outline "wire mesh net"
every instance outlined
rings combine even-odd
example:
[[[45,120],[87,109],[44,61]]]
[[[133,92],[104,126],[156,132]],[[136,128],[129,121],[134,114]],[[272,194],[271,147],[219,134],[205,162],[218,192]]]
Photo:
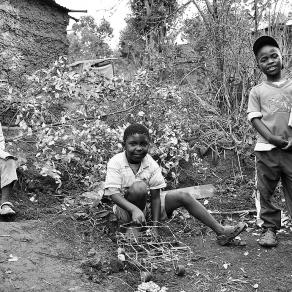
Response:
[[[140,270],[151,271],[160,267],[164,267],[168,263],[172,265],[175,270],[179,263],[184,263],[188,261],[190,257],[191,251],[190,247],[178,240],[171,230],[169,226],[161,224],[153,226],[154,225],[140,226],[134,226],[130,224],[123,224],[117,234],[116,233],[117,243],[119,247],[125,255],[127,261],[131,262],[133,264]],[[154,226],[158,232],[158,234],[152,230]]]

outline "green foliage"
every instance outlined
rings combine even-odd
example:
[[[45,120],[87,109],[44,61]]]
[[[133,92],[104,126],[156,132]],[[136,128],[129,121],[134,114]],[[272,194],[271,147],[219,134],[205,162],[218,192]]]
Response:
[[[170,30],[171,26],[177,15],[178,9],[177,0],[165,1],[167,0],[159,1],[156,0],[148,1],[135,0],[131,2],[131,9],[132,13],[126,20],[127,24],[126,28],[122,31],[120,39],[120,49],[122,56],[127,58],[132,61],[137,65],[146,64],[153,59],[153,52],[157,51],[162,52],[165,44],[166,33]]]
[[[29,78],[27,85],[22,91],[12,90],[7,97],[6,101],[17,101],[18,110],[16,123],[22,128],[23,139],[35,140],[36,151],[33,155],[33,165],[43,175],[53,177],[60,186],[63,182],[67,188],[69,186],[88,187],[105,178],[106,164],[110,157],[117,153],[122,151],[122,132],[129,122],[142,122],[150,128],[153,144],[150,152],[159,163],[169,183],[173,186],[177,184],[180,171],[179,165],[181,161],[188,161],[197,166],[198,170],[205,171],[202,162],[191,148],[186,140],[188,123],[181,113],[186,111],[184,101],[176,87],[162,87],[157,83],[155,74],[140,70],[133,81],[129,83],[116,77],[113,84],[107,82],[91,70],[78,74],[70,71],[65,59],[61,58],[52,68],[39,71]]]
[[[35,142],[36,150],[33,157],[33,166],[39,170],[41,174],[50,176],[65,187],[71,186],[88,187],[105,178],[106,164],[109,158],[122,150],[122,130],[131,122],[142,122],[150,129],[152,138],[150,153],[159,163],[170,186],[178,185],[183,163],[191,165],[194,170],[193,177],[197,174],[206,174],[208,170],[201,158],[210,148],[213,154],[224,156],[225,150],[233,150],[237,154],[239,167],[243,161],[250,161],[255,136],[246,118],[246,108],[248,91],[260,76],[254,68],[254,62],[250,46],[252,39],[250,30],[253,20],[241,5],[241,1],[213,1],[213,6],[208,6],[209,1],[200,1],[198,17],[184,21],[184,36],[188,40],[191,54],[181,62],[188,69],[178,69],[177,47],[166,40],[164,29],[170,25],[176,11],[176,1],[132,1],[133,14],[128,21],[128,27],[122,38],[123,42],[130,44],[128,52],[142,67],[130,82],[116,76],[112,82],[108,82],[91,70],[78,74],[69,70],[66,60],[61,58],[52,68],[38,71],[28,79],[27,84],[21,91],[14,89],[7,92],[7,98],[3,101],[4,107],[12,107],[17,118],[16,122],[23,130],[24,140],[29,139]],[[81,37],[84,45],[79,47],[82,54],[89,53],[92,34],[101,40],[110,35],[107,23],[99,31],[93,20],[89,18],[75,25],[75,37]],[[158,49],[163,39],[163,50]],[[179,70],[182,70],[183,76],[179,76]],[[140,40],[137,46],[136,37]]]
[[[265,30],[259,32],[259,27],[265,25],[269,30],[269,34],[275,35],[283,45],[283,52],[288,52],[290,47],[289,39],[282,28],[277,29],[276,23],[273,22],[273,18],[279,18],[281,9],[285,6],[277,7],[276,1],[268,1],[264,0],[260,1],[205,1],[193,1],[198,11],[196,17],[184,20],[183,31],[184,38],[188,41],[188,46],[192,47],[192,55],[188,57],[193,63],[196,69],[195,74],[195,78],[196,88],[199,94],[203,91],[207,93],[204,98],[209,103],[215,105],[221,113],[227,114],[231,117],[244,116],[246,109],[249,89],[254,85],[257,84],[262,76],[255,64],[255,59],[252,50],[252,44],[259,34],[267,34]]]
[[[157,29],[157,27],[165,27],[165,25],[170,25],[175,17],[178,6],[176,0],[170,0],[172,1],[166,0],[160,1],[154,0],[154,1],[135,0],[131,2],[131,9],[133,14],[134,24],[137,28],[140,35],[145,35],[151,33],[152,29]]]
[[[133,18],[129,18],[128,20],[127,18],[127,25],[125,29],[121,32],[120,39],[119,50],[121,54],[121,57],[127,59],[132,62],[137,66],[142,64],[145,47],[145,41],[138,31]]]
[[[79,22],[73,24],[72,29],[73,32],[68,35],[70,45],[69,48],[69,57],[71,61],[75,61],[79,60],[86,59],[102,58],[110,56],[112,52],[108,44],[108,40],[112,37],[113,30],[107,20],[103,19],[98,26],[92,16],[84,16],[80,18]]]

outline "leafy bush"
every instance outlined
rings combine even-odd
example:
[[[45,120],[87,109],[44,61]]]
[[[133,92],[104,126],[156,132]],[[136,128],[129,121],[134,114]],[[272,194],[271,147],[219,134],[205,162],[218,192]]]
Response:
[[[134,80],[130,83],[118,78],[114,79],[112,83],[99,76],[93,71],[86,71],[80,74],[70,71],[65,59],[61,58],[52,68],[38,71],[28,79],[26,87],[21,92],[14,89],[10,91],[5,100],[7,102],[15,101],[18,106],[15,123],[21,127],[24,137],[33,137],[37,151],[33,156],[33,165],[39,170],[41,174],[53,177],[60,186],[64,182],[68,185],[88,187],[104,179],[108,159],[122,150],[122,134],[125,127],[132,122],[141,122],[150,128],[153,143],[150,152],[159,163],[167,179],[174,187],[178,182],[180,160],[189,161],[204,170],[203,164],[186,140],[189,121],[183,116],[187,110],[184,101],[177,88],[157,86],[155,74],[144,71],[138,72]]]

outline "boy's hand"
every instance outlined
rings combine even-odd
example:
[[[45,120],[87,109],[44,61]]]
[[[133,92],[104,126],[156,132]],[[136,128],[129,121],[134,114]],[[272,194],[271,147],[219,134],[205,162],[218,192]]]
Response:
[[[278,136],[273,135],[270,140],[270,143],[276,146],[277,147],[282,149],[287,147],[289,143],[288,142],[288,141],[283,138],[284,137]]]
[[[288,138],[288,142],[287,147],[286,145],[283,149],[282,147],[282,150],[292,150],[292,137],[290,137]]]
[[[153,226],[151,229],[152,236],[157,239],[159,238],[159,235],[157,227]]]
[[[137,224],[142,224],[146,222],[144,214],[138,207],[136,208],[132,211],[132,221]]]

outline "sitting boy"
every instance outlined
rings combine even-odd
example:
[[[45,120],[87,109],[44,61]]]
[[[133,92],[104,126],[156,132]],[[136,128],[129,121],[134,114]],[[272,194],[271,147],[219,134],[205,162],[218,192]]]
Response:
[[[123,144],[125,151],[112,157],[108,163],[105,185],[105,195],[110,196],[116,205],[114,207],[114,212],[121,221],[141,224],[145,223],[146,203],[148,194],[150,191],[151,199],[151,209],[153,225],[157,222],[170,218],[174,210],[180,207],[184,207],[193,216],[198,219],[213,230],[217,235],[217,242],[221,245],[225,245],[229,243],[246,228],[246,224],[242,223],[235,226],[223,226],[195,199],[187,193],[178,191],[169,193],[160,191],[167,186],[166,185],[160,169],[158,165],[148,153],[150,138],[149,132],[147,128],[140,124],[132,124],[124,130]],[[153,232],[157,234],[157,230],[153,226]]]
[[[1,123],[0,124],[0,165],[1,187],[1,192],[0,215],[3,216],[10,216],[15,214],[15,211],[13,209],[13,205],[10,201],[10,197],[12,190],[13,182],[17,180],[16,165],[15,158],[7,152],[5,150],[5,140],[3,135]]]

